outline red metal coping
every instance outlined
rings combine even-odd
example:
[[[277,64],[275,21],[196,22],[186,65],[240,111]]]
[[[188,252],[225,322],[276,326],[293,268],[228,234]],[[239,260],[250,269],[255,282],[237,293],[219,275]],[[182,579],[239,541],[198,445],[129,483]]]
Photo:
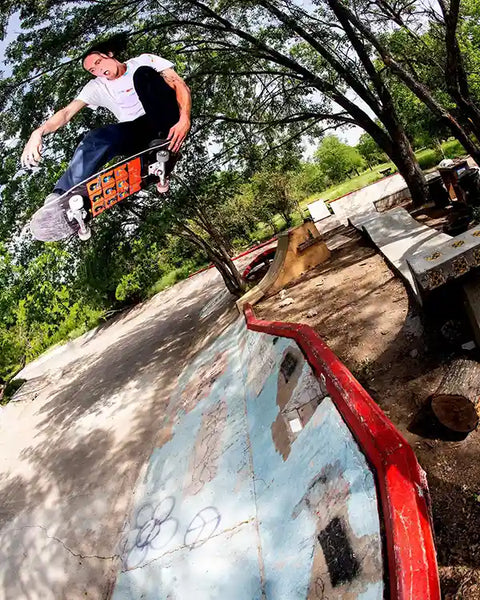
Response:
[[[257,255],[253,261],[247,266],[243,272],[242,277],[245,279],[253,268],[262,262],[262,260],[269,256],[270,254],[274,254],[276,252],[276,248],[274,247],[275,248],[270,248]]]
[[[317,377],[323,377],[329,394],[376,473],[385,529],[386,549],[388,562],[391,600],[440,600],[441,596],[430,511],[430,499],[425,474],[421,468],[410,446],[361,385],[311,327],[301,324],[265,321],[256,318],[251,305],[245,304],[244,312],[248,328],[255,331],[294,339],[306,356]]]
[[[233,262],[234,261],[259,249],[277,240],[276,235],[268,240],[249,248],[232,258]],[[208,270],[214,267],[214,263],[208,264],[208,266],[198,270],[188,276],[187,279],[193,277],[193,276]]]

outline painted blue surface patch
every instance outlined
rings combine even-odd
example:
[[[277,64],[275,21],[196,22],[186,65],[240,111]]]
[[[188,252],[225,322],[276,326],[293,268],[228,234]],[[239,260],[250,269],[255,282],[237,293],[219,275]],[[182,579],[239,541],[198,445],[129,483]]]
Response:
[[[354,591],[367,597],[381,599],[383,595],[380,529],[374,480],[364,457],[331,400],[326,397],[292,443],[286,461],[274,443],[274,424],[281,411],[278,398],[281,386],[286,384],[285,379],[279,371],[287,354],[295,355],[296,345],[288,340],[279,340],[275,343],[273,337],[248,332],[246,369],[257,364],[259,354],[263,363],[249,383],[246,393],[249,429],[253,458],[260,537],[265,566],[266,590],[268,598],[306,598],[315,582],[321,580],[326,592],[329,582],[328,564],[312,570],[315,552],[321,553],[317,536],[335,518],[342,519],[349,533],[353,552],[361,556],[366,547],[374,559],[364,564],[355,577],[330,592],[340,594]],[[307,389],[312,398],[310,367],[304,362],[299,365],[298,382],[289,395],[296,401]],[[288,433],[288,417],[283,418]],[[317,395],[323,395],[319,383]],[[369,586],[373,579],[375,586]]]
[[[321,389],[294,343],[247,331],[241,318],[182,372],[168,406],[167,422],[171,427],[170,440],[152,453],[142,481],[137,486],[130,523],[124,539],[123,568],[119,574],[113,596],[114,600],[193,598],[197,600],[220,598],[251,600],[265,597],[270,600],[314,598],[319,584],[330,598],[342,598],[347,591],[358,600],[380,599],[383,593],[381,552],[375,490],[371,472],[330,399],[321,399]],[[346,558],[341,565],[329,563],[319,540],[333,523],[337,526],[338,556]],[[285,412],[290,405],[317,402],[321,405],[302,416],[303,426],[294,436],[289,429],[292,412]],[[282,388],[281,364],[287,378],[293,367],[292,380]],[[289,366],[284,364],[286,353],[291,353]],[[355,556],[367,557],[357,565]]]

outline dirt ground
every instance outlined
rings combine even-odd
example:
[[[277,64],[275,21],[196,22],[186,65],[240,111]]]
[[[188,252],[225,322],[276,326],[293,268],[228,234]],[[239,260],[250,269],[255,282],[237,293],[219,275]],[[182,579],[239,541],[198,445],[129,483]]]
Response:
[[[412,446],[421,465],[427,474],[433,507],[433,517],[443,597],[447,600],[480,600],[480,433],[477,429],[462,440],[455,440],[435,425],[433,416],[429,410],[428,396],[436,390],[450,361],[462,353],[460,343],[471,337],[467,330],[457,336],[441,335],[441,322],[426,320],[408,294],[401,280],[395,276],[379,254],[352,228],[341,227],[323,236],[332,251],[331,258],[324,264],[311,271],[293,286],[283,292],[256,305],[256,314],[262,318],[306,323],[313,327],[364,386]],[[438,228],[444,221],[444,215],[430,211],[418,219]]]

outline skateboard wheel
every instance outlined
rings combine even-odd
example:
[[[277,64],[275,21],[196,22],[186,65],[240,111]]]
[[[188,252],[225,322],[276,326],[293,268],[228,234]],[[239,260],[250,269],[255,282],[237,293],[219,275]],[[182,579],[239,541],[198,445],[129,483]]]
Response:
[[[91,229],[90,227],[86,227],[84,232],[83,233],[80,229],[78,232],[78,235],[79,239],[83,241],[87,241],[91,236]]]
[[[69,199],[69,206],[72,211],[80,210],[82,209],[84,205],[84,201],[82,196],[78,194],[73,196]]]
[[[165,150],[158,151],[156,157],[158,162],[163,163],[168,161],[169,157],[169,152]]]

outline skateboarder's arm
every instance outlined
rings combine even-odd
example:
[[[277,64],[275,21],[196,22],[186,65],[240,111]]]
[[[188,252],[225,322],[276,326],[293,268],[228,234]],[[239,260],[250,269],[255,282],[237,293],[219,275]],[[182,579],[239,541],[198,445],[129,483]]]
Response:
[[[170,130],[168,136],[170,143],[169,148],[174,151],[178,151],[186,136],[190,128],[191,97],[190,90],[185,82],[174,70],[169,68],[162,71],[161,74],[168,85],[175,90],[176,97],[179,108],[180,116],[179,120]]]
[[[21,160],[22,166],[35,166],[41,160],[42,148],[42,136],[48,133],[52,133],[68,123],[74,115],[87,105],[82,100],[76,99],[62,109],[58,111],[31,134],[30,138],[26,145],[22,154]]]

